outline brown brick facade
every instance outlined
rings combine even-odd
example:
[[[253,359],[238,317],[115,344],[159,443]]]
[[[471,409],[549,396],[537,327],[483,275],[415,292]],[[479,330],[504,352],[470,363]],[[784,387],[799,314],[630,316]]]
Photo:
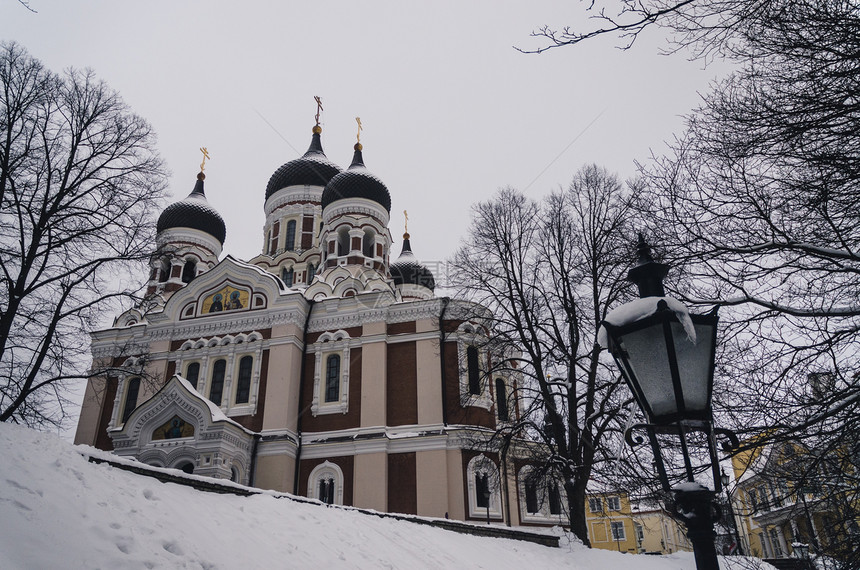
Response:
[[[416,343],[412,341],[387,345],[387,389],[386,408],[387,425],[393,426],[418,424]]]
[[[359,347],[350,349],[349,376],[349,399],[348,412],[344,414],[338,413],[321,415],[314,417],[310,411],[313,400],[315,365],[315,354],[305,354],[305,379],[301,410],[303,425],[303,430],[308,432],[336,430],[355,428],[360,425],[361,400],[361,359],[362,351]]]
[[[417,514],[417,488],[416,465],[416,452],[388,454],[388,511],[407,514]]]

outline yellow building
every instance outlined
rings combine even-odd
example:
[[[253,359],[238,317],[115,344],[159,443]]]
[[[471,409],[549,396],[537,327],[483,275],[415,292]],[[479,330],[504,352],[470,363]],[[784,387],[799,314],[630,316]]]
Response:
[[[652,553],[669,554],[680,551],[692,551],[692,546],[686,536],[685,530],[665,509],[658,507],[650,507],[642,505],[634,505],[632,509],[635,532],[640,553]]]
[[[589,492],[587,496],[586,515],[589,538],[592,547],[623,552],[636,553],[640,552],[634,518],[629,499],[626,493],[610,492]]]
[[[631,502],[627,492],[612,490],[591,479],[589,484],[585,508],[589,537],[591,547],[630,553],[669,554],[680,551],[692,551],[692,547],[687,538],[684,528],[662,507]]]
[[[749,449],[733,457],[732,463],[737,485],[732,497],[735,511],[743,522],[742,529],[748,540],[748,550],[751,555],[768,559],[790,558],[796,556],[794,545],[800,543],[808,545],[812,554],[819,553],[839,559],[853,555],[854,547],[850,539],[858,528],[856,499],[852,498],[856,490],[846,485],[846,465],[839,458],[820,455],[796,442],[779,442]]]

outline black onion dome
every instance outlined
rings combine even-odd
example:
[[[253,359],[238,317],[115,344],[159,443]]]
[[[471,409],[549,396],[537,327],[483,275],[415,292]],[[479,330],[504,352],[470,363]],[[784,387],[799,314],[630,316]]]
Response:
[[[204,191],[204,182],[205,176],[202,172],[197,175],[197,181],[193,190],[186,198],[170,205],[161,213],[157,223],[157,232],[180,227],[196,229],[207,233],[213,236],[223,245],[226,235],[226,229],[224,221],[220,214],[208,203]]]
[[[390,264],[390,271],[395,285],[411,284],[423,286],[433,291],[435,287],[435,280],[431,271],[416,258],[411,250],[408,234],[405,233],[402,251],[397,260]]]
[[[322,149],[320,134],[322,130],[318,127],[314,127],[312,141],[306,153],[300,158],[287,162],[275,171],[268,182],[266,190],[266,199],[282,188],[299,185],[326,186],[334,176],[342,171],[341,167],[328,160]]]
[[[360,144],[356,144],[353,160],[348,170],[342,172],[333,177],[326,187],[322,195],[321,204],[323,209],[338,200],[350,198],[365,198],[379,203],[390,213],[391,201],[389,191],[383,182],[376,176],[367,170],[363,162]]]

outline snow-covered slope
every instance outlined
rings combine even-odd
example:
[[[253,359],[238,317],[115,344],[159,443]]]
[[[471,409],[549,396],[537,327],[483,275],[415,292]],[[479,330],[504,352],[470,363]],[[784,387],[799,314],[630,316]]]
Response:
[[[91,464],[71,445],[52,435],[0,423],[0,569],[85,569],[187,568],[219,569],[390,568],[459,568],[516,569],[531,568],[693,570],[695,566],[690,553],[664,557],[636,556],[589,549],[563,538],[563,548],[550,548],[512,540],[473,537],[439,529],[365,515],[357,512],[280,500],[266,494],[249,497],[217,495],[136,475],[105,465]]]

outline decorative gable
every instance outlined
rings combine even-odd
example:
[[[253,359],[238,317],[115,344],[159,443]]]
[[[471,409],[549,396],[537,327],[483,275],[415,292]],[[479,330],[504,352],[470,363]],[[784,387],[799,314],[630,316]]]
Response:
[[[109,432],[117,455],[134,458],[153,466],[175,468],[201,475],[228,479],[247,484],[250,464],[250,455],[254,434],[228,418],[213,404],[196,391],[187,380],[175,375],[154,395],[135,409],[122,427]]]
[[[238,261],[228,256],[217,265],[171,295],[161,313],[152,316],[151,322],[158,323],[173,320],[181,320],[230,314],[240,314],[245,312],[271,308],[271,304],[290,292],[283,289],[277,277],[255,266]]]

